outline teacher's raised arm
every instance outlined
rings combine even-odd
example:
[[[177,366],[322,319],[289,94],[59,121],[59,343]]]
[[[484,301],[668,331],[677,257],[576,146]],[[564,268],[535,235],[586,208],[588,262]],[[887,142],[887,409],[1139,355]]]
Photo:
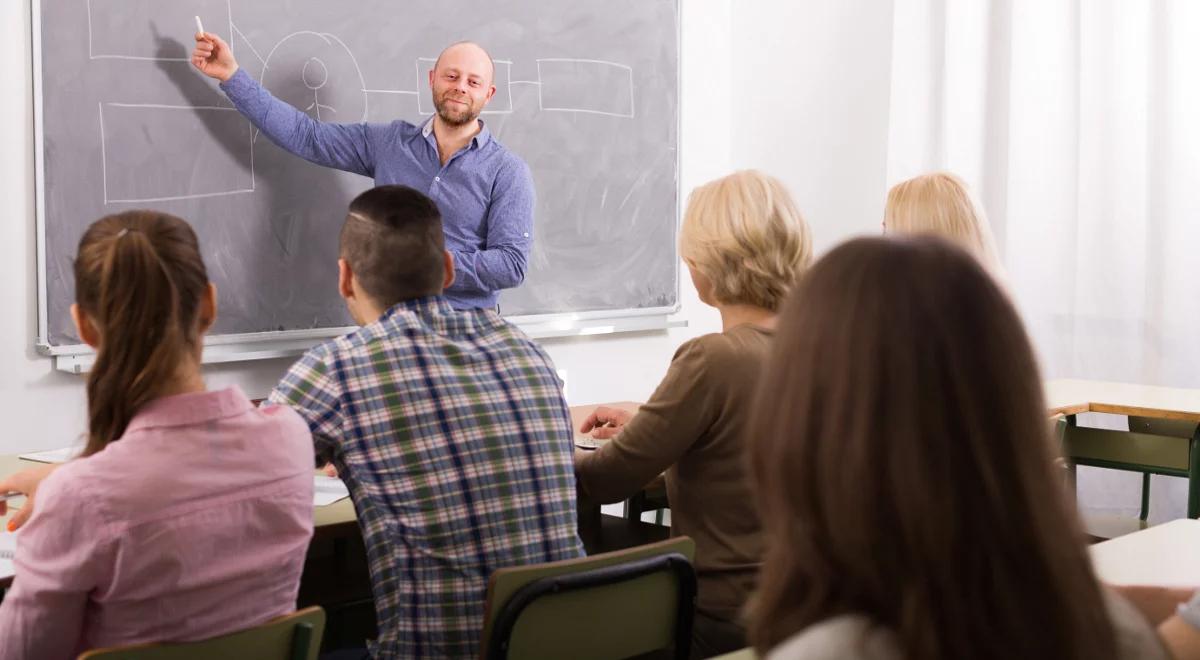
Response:
[[[479,44],[461,41],[446,48],[427,75],[436,113],[418,125],[406,122],[338,124],[321,121],[278,99],[238,65],[228,44],[215,34],[198,31],[191,61],[197,70],[216,80],[235,107],[277,146],[311,162],[373,178],[377,185],[400,184],[422,191],[435,201],[442,215],[446,247],[457,258],[458,279],[444,294],[455,309],[497,308],[500,289],[519,286],[524,279],[525,267],[533,243],[533,181],[525,162],[499,143],[479,116],[495,94],[493,59]]]

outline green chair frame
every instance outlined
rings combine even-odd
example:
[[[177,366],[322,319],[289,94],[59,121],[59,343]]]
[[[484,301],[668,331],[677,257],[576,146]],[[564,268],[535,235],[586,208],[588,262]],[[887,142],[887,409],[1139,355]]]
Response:
[[[78,660],[210,660],[214,658],[269,660],[317,660],[325,624],[325,612],[319,607],[314,606],[278,618],[253,628],[198,642],[152,644],[91,650],[80,655]]]
[[[480,657],[486,660],[517,658],[524,660],[546,660],[569,657],[579,660],[626,658],[671,648],[676,659],[683,660],[689,657],[696,593],[696,576],[691,564],[695,546],[690,538],[682,536],[652,544],[588,557],[537,565],[499,569],[490,577]]]

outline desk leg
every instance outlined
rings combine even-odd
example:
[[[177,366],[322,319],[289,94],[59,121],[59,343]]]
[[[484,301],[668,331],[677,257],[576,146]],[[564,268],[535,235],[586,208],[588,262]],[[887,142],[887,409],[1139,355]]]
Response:
[[[1187,517],[1193,519],[1200,515],[1200,427],[1198,427],[1190,441],[1189,450],[1188,501]]]
[[[577,532],[584,545],[594,547],[600,544],[602,535],[601,508],[599,504],[594,504],[581,497],[577,502]]]
[[[1151,481],[1151,474],[1145,471],[1142,475],[1141,506],[1139,515],[1139,519],[1142,524],[1143,529],[1147,524],[1149,509],[1149,504]],[[1189,477],[1189,490],[1191,481]]]
[[[1077,425],[1077,417],[1074,415],[1068,415],[1056,425],[1058,439],[1066,473],[1066,487],[1071,494],[1075,496],[1077,501],[1077,472],[1076,465],[1067,454],[1066,449],[1066,442],[1068,435]]]

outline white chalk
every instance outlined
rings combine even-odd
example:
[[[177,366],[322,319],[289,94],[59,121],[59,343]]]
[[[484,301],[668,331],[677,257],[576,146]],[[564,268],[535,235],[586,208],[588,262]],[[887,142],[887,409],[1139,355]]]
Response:
[[[204,29],[200,17],[197,15],[195,18],[197,28],[199,34],[204,34]]]

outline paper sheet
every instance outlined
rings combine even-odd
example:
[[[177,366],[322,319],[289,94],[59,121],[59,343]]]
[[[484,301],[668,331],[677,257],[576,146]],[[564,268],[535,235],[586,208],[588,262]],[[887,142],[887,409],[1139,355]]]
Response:
[[[8,578],[15,575],[13,560],[13,554],[16,548],[16,534],[5,531],[0,531],[0,579]]]
[[[314,478],[314,506],[325,506],[336,502],[349,496],[348,490],[344,483],[338,478],[321,475],[316,475]]]
[[[348,490],[342,481],[337,478],[317,474],[314,478],[314,506],[326,506],[349,496]],[[77,455],[79,449],[72,447],[20,455],[21,459],[45,463],[63,463]]]
[[[78,456],[82,451],[82,447],[67,447],[58,449],[20,455],[19,459],[44,463],[64,463]]]

